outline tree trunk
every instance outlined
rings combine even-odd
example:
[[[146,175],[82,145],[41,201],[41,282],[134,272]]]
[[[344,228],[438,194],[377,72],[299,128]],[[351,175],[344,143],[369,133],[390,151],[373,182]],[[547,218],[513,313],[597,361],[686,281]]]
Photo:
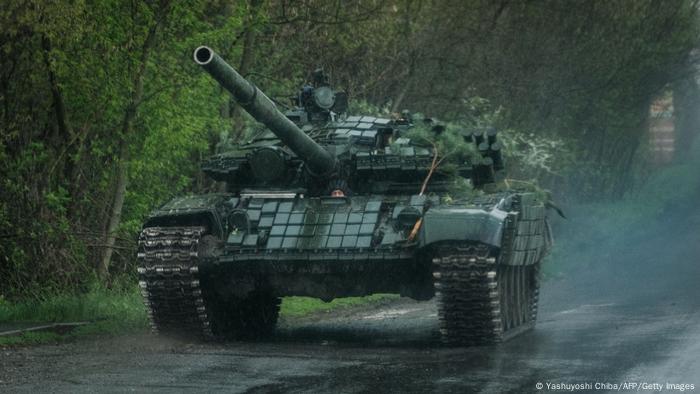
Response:
[[[117,179],[113,202],[108,224],[105,235],[105,250],[102,258],[97,268],[97,272],[100,278],[107,278],[108,272],[114,247],[116,241],[117,231],[121,221],[122,210],[127,187],[128,177],[127,167],[128,163],[128,144],[123,139],[120,143],[120,157],[117,166]]]
[[[407,45],[409,45],[406,54],[407,56],[405,60],[408,64],[408,69],[405,78],[401,81],[401,85],[398,94],[396,95],[391,108],[391,113],[396,113],[400,111],[404,100],[407,94],[413,85],[416,68],[416,62],[420,55],[413,41],[413,30],[411,17],[413,16],[412,8],[413,4],[410,1],[405,4],[407,6],[403,11],[402,35]]]
[[[49,171],[49,176],[52,177],[54,173],[59,173],[58,183],[66,187],[70,198],[67,208],[67,218],[73,222],[76,218],[78,188],[77,183],[78,164],[75,159],[75,155],[78,150],[82,148],[82,141],[76,144],[75,134],[69,122],[64,99],[58,82],[58,78],[51,64],[50,54],[52,49],[51,42],[48,37],[42,34],[41,41],[42,48],[44,51],[44,59],[48,71],[49,85],[52,97],[52,104],[56,120],[58,135],[55,142],[56,156],[56,161]],[[54,172],[55,167],[60,170]]]
[[[260,10],[263,4],[263,0],[249,0],[249,11],[243,38],[243,46],[240,63],[239,62],[238,72],[245,77],[249,70],[255,59],[256,29],[256,24],[258,20]],[[243,137],[244,129],[242,126],[242,110],[232,97],[229,102],[231,110],[232,139],[237,142]]]
[[[108,223],[106,227],[104,236],[105,242],[105,250],[102,258],[97,267],[97,272],[100,278],[105,279],[108,275],[112,255],[116,240],[117,231],[121,222],[122,211],[128,183],[129,138],[132,133],[134,122],[137,116],[137,111],[143,97],[143,85],[148,59],[156,41],[156,34],[159,27],[166,17],[163,13],[149,30],[143,45],[137,71],[132,80],[132,93],[123,118],[119,143],[119,159],[117,163],[117,176],[116,185],[112,201],[112,207]]]
[[[69,144],[71,134],[67,119],[65,104],[58,84],[57,77],[50,62],[50,53],[52,49],[49,39],[45,36],[42,36],[41,40],[42,48],[44,51],[44,58],[48,73],[49,81],[49,85],[52,97],[52,103],[56,120],[61,145]]]
[[[412,73],[410,73],[408,78],[404,80],[401,88],[393,103],[391,110],[392,113],[397,113],[400,111],[402,103],[411,87],[412,81],[413,83]]]
[[[700,134],[700,88],[697,83],[693,74],[691,76],[675,83],[673,87],[673,103],[675,115],[675,147],[674,158],[676,162],[682,162],[687,159],[694,139]]]

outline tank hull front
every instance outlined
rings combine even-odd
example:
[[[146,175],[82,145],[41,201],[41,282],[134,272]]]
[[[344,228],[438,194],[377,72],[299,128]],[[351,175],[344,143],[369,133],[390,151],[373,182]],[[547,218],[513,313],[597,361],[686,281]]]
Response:
[[[250,327],[232,325],[220,311],[247,305],[242,301],[253,299],[263,303],[255,307],[274,315],[274,319],[255,318],[257,330],[270,331],[270,321],[275,321],[280,296],[309,296],[329,300],[340,297],[392,292],[420,300],[437,298],[445,338],[461,343],[500,339],[535,320],[538,267],[550,244],[543,203],[534,194],[504,193],[462,203],[446,204],[437,197],[411,196],[361,196],[349,198],[308,198],[296,193],[253,193],[246,195],[216,195],[192,199],[200,204],[169,204],[152,216],[141,236],[139,257],[142,290],[155,328],[176,327],[177,316],[191,314],[187,332],[197,331],[205,337],[216,337],[231,331],[237,336]],[[474,337],[463,332],[485,331],[485,326],[468,327],[474,316],[481,316],[491,334]],[[184,288],[193,296],[177,298],[176,304],[187,305],[186,311],[171,306],[166,292],[185,294]],[[196,225],[193,218],[206,218],[207,222]],[[207,200],[212,206],[201,206]],[[472,302],[456,302],[456,298]],[[508,307],[507,316],[500,315]]]

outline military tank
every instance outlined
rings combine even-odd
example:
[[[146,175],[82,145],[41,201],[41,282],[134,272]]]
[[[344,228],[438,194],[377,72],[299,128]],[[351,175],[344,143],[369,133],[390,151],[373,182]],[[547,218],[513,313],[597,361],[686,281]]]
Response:
[[[285,111],[205,45],[194,50],[194,61],[210,74],[265,129],[233,150],[212,156],[201,167],[210,178],[227,183],[227,192],[177,197],[153,212],[145,222],[138,243],[139,281],[153,331],[213,340],[253,337],[273,334],[283,296],[312,296],[328,301],[338,297],[393,293],[419,300],[437,299],[440,334],[444,342],[461,345],[499,342],[534,327],[537,311],[539,266],[550,245],[545,203],[536,193],[508,190],[488,191],[504,168],[500,145],[494,130],[463,131],[460,138],[476,147],[476,156],[451,160],[452,172],[448,175],[437,165],[439,153],[434,146],[409,138],[414,122],[407,116],[384,118],[347,114],[347,94],[332,89],[322,71],[292,99],[294,107]],[[471,188],[482,193],[449,194],[455,176],[467,181]],[[435,125],[431,130],[438,134],[445,129]]]

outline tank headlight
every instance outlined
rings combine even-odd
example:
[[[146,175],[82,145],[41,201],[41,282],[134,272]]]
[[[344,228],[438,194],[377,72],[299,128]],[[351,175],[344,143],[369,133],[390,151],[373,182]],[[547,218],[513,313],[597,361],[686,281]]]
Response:
[[[229,227],[229,231],[239,231],[250,232],[250,220],[248,215],[246,211],[237,209],[229,213],[227,220]]]

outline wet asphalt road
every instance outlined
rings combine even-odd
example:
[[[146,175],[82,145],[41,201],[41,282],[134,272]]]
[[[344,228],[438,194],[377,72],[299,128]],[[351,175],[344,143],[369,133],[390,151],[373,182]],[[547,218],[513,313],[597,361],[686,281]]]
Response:
[[[599,253],[600,262],[581,266],[543,284],[539,321],[536,329],[501,345],[472,348],[447,348],[436,342],[435,304],[403,300],[382,307],[331,315],[321,319],[282,322],[275,342],[219,344],[189,344],[143,334],[105,339],[89,339],[67,344],[1,351],[0,360],[0,392],[245,392],[256,393],[279,392],[361,393],[448,392],[523,393],[548,391],[547,384],[590,384],[591,392],[618,392],[613,384],[660,384],[663,392],[675,392],[666,383],[695,385],[691,392],[700,391],[700,222],[697,217],[663,225],[656,237],[625,239],[613,253]],[[657,392],[653,386],[621,387],[621,392]]]

